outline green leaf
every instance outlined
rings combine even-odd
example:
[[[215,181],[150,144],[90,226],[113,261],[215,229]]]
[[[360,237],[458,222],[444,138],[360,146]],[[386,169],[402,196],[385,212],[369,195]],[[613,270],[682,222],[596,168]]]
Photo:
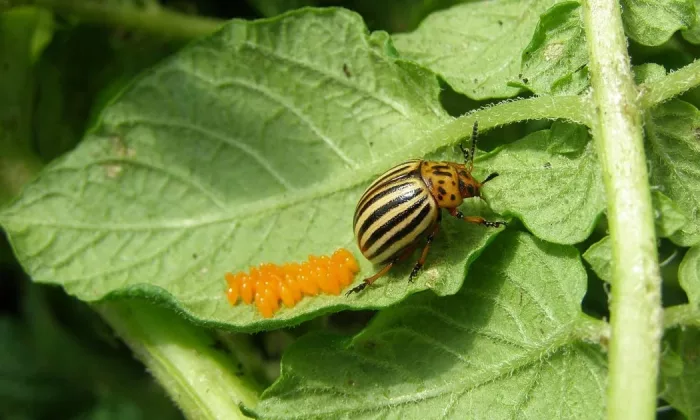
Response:
[[[682,413],[688,420],[696,420],[700,418],[700,328],[676,328],[666,332],[664,339],[664,350],[662,362],[660,391],[661,397]]]
[[[700,112],[694,106],[679,100],[672,100],[657,107],[648,114],[645,125],[647,136],[647,157],[650,161],[651,182],[675,203],[689,221],[670,238],[680,246],[692,246],[700,241],[700,166]]]
[[[695,21],[693,0],[658,0],[654,1],[638,0],[621,0],[623,10],[622,18],[625,31],[628,36],[640,44],[652,46],[658,46],[667,41],[676,30],[688,29]]]
[[[593,270],[600,279],[608,283],[612,281],[613,276],[612,269],[612,251],[610,239],[610,236],[605,236],[604,238],[589,247],[583,255],[583,257],[590,265]]]
[[[582,19],[580,11],[580,3],[572,1],[558,3],[541,16],[531,41],[522,54],[521,78],[513,85],[528,89],[537,94],[557,94],[561,95],[578,94],[589,86],[587,65],[588,57]]]
[[[664,194],[658,191],[652,191],[652,202],[656,213],[655,216],[655,224],[657,236],[666,238],[670,237],[676,232],[685,226],[688,220],[676,203]]]
[[[695,0],[694,4],[695,8],[695,20],[689,29],[682,31],[682,35],[684,39],[691,43],[696,44],[700,44],[700,0]]]
[[[35,281],[59,283],[82,300],[97,300],[112,295],[142,295],[172,302],[194,319],[250,330],[286,325],[341,308],[375,308],[393,304],[410,294],[430,288],[438,294],[454,294],[461,286],[466,268],[497,231],[448,218],[434,244],[425,269],[412,285],[406,282],[412,261],[402,265],[360,295],[306,298],[293,309],[282,309],[269,321],[264,320],[252,305],[230,306],[225,297],[224,273],[264,262],[280,263],[305,260],[309,254],[331,254],[338,246],[354,250],[363,268],[357,280],[376,271],[356,250],[352,229],[353,208],[366,186],[380,173],[408,158],[422,156],[443,146],[428,133],[448,120],[438,101],[439,87],[435,76],[419,67],[384,54],[390,49],[382,35],[369,37],[358,15],[338,9],[307,10],[253,23],[234,21],[220,32],[187,47],[171,59],[144,75],[103,111],[99,123],[77,149],[47,169],[0,218],[20,260]],[[462,209],[468,214],[486,212],[479,200],[470,200]]]
[[[657,237],[668,238],[681,228],[687,223],[687,219],[681,212],[676,204],[669,198],[658,191],[652,191],[652,203],[655,210],[655,225]],[[589,247],[587,251],[583,254],[583,258],[589,263],[591,267],[598,277],[606,282],[610,283],[613,277],[611,264],[612,256],[612,250],[609,235]]]
[[[633,68],[635,83],[639,85],[652,82],[659,80],[665,76],[666,72],[665,67],[659,64],[653,63],[647,63],[632,67]]]
[[[460,418],[597,418],[603,415],[606,371],[604,357],[595,346],[584,341],[582,331],[600,325],[582,314],[580,306],[586,287],[586,273],[574,248],[546,243],[523,233],[508,232],[501,235],[487,249],[469,274],[465,285],[456,296],[442,298],[421,294],[380,313],[366,329],[350,340],[322,334],[310,335],[299,340],[283,356],[281,378],[264,393],[262,401],[253,411],[265,419],[311,418],[364,418],[393,417],[405,419]]]
[[[507,85],[521,73],[520,54],[530,41],[541,14],[554,4],[556,0],[535,0],[519,1],[497,0],[464,4],[429,15],[416,30],[410,33],[394,35],[395,44],[402,56],[424,65],[443,77],[454,90],[473,99],[505,98],[517,95],[521,89]]]
[[[580,242],[587,238],[593,229],[598,218],[605,208],[605,199],[599,164],[586,127],[567,123],[555,122],[550,130],[541,130],[515,142],[497,149],[486,155],[480,157],[475,165],[477,174],[499,173],[499,175],[483,187],[484,197],[496,213],[517,216],[533,234],[547,241],[564,244],[572,244]]]
[[[681,286],[682,286],[688,297],[689,302],[697,308],[700,308],[700,246],[694,246],[686,253],[680,265],[678,279]]]

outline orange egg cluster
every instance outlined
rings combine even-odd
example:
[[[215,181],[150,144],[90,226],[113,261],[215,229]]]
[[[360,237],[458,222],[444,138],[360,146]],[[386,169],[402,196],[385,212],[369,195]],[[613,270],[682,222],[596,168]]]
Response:
[[[250,304],[254,302],[258,310],[264,317],[269,318],[280,308],[280,300],[287,307],[292,307],[302,299],[302,295],[315,296],[322,292],[338,295],[342,289],[352,283],[354,276],[359,270],[359,266],[353,255],[348,250],[341,248],[336,251],[330,256],[309,256],[308,261],[301,263],[287,263],[281,266],[269,263],[262,264],[258,267],[251,267],[249,273],[241,272],[236,274],[226,273],[225,278],[228,284],[227,297],[230,303],[234,306],[240,298],[243,302]]]

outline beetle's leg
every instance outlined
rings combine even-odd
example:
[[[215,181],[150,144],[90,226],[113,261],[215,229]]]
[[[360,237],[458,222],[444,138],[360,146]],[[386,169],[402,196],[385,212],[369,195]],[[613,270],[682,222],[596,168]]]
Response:
[[[496,222],[488,221],[481,217],[477,216],[465,216],[462,212],[455,208],[448,211],[452,216],[465,221],[471,223],[479,224],[488,227],[492,227],[496,228],[502,226],[507,226],[506,222],[500,221]]]
[[[415,250],[416,246],[413,245],[408,247],[396,257],[392,260],[378,272],[372,276],[364,279],[362,283],[348,291],[345,296],[348,296],[353,293],[359,293],[379,278],[386,274],[394,264],[403,259],[407,257]]]
[[[440,224],[439,222],[435,224],[433,229],[430,233],[427,238],[427,242],[422,252],[421,256],[414,266],[411,273],[409,277],[409,282],[413,282],[413,279],[417,274],[424,264],[431,244],[435,236],[439,230]]]

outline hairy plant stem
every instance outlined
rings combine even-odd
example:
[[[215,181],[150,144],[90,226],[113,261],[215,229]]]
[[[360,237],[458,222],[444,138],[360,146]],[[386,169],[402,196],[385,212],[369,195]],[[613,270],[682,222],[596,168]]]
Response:
[[[204,330],[188,323],[169,310],[148,303],[129,300],[102,302],[93,306],[111,326],[145,365],[183,411],[188,418],[197,419],[223,419],[248,418],[240,412],[238,405],[254,406],[258,402],[259,389],[246,377],[237,375],[236,363],[232,356],[224,354],[215,347],[212,337]]]
[[[34,5],[47,8],[56,12],[73,15],[84,21],[127,29],[148,32],[164,38],[187,40],[212,33],[222,25],[225,21],[207,17],[183,14],[161,7],[140,8],[132,6],[127,2],[92,1],[82,0],[9,0],[11,5]]]
[[[638,101],[638,92],[634,83],[622,24],[620,4],[614,0],[585,0],[583,4],[584,25],[589,51],[589,66],[596,118],[592,126],[602,166],[608,205],[608,217],[612,248],[613,284],[611,300],[611,336],[609,352],[609,372],[607,396],[608,419],[653,419],[655,415],[657,374],[662,332],[661,280],[657,256],[653,214],[642,132],[642,109]]]
[[[700,84],[700,60],[697,60],[692,63],[674,72],[659,80],[655,81],[650,84],[645,84],[640,87],[641,94],[641,105],[645,108],[650,108],[692,88]]]
[[[588,98],[576,96],[542,96],[514,101],[507,101],[461,116],[430,133],[431,138],[439,139],[444,144],[453,144],[467,137],[471,134],[473,122],[477,119],[480,129],[484,130],[525,120],[548,119],[565,119],[579,124],[590,125],[592,117],[589,110]]]

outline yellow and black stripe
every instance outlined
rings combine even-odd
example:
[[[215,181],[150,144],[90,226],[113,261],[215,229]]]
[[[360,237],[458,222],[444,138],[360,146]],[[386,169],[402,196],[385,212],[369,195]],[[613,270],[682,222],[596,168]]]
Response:
[[[355,211],[353,226],[360,250],[366,258],[375,264],[385,263],[393,258],[402,250],[412,243],[437,221],[439,209],[422,177],[420,170],[421,160],[411,160],[390,169],[371,184],[360,199]]]

